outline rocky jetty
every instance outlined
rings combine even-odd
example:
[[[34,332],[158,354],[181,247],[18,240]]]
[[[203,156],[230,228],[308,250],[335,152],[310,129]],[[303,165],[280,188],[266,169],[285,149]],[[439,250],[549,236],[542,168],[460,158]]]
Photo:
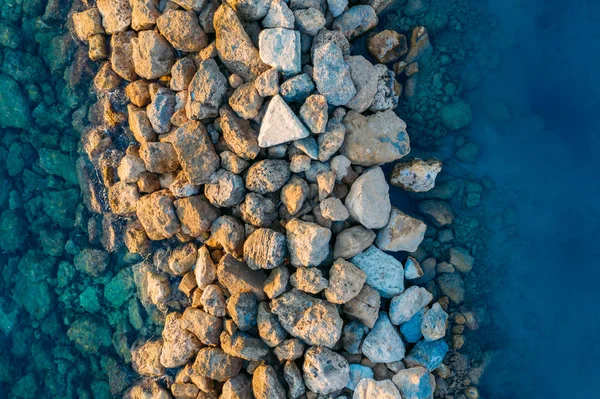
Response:
[[[13,367],[0,365],[0,388],[16,397],[36,397],[42,392],[61,397],[290,398],[429,398],[452,374],[445,354],[464,345],[463,329],[476,329],[479,316],[465,306],[465,274],[476,268],[473,248],[454,239],[452,230],[459,220],[448,203],[452,183],[435,184],[442,162],[410,157],[410,125],[394,111],[432,51],[425,28],[375,31],[380,14],[390,2],[202,1],[97,0],[62,10],[60,2],[18,4],[24,30],[36,27],[35,46],[17,34],[14,21],[4,26],[3,90],[16,93],[11,102],[0,92],[0,126],[11,129],[2,144],[2,175],[17,179],[0,197],[11,208],[1,212],[1,249],[10,255],[1,286],[14,296],[0,299],[0,330],[6,334],[25,324],[8,346],[11,358],[35,357],[16,382]],[[419,200],[419,214],[408,214],[392,205],[388,180]],[[470,111],[464,103],[442,110],[445,127],[457,130],[469,123]],[[34,76],[36,67],[51,70],[56,88]],[[353,52],[353,39],[365,37],[369,55]],[[476,206],[482,188],[468,185],[469,204]],[[91,81],[95,99],[91,104],[82,97]],[[52,32],[64,20],[72,31],[62,35]],[[389,179],[381,166],[400,160]],[[474,159],[466,142],[461,159]],[[41,63],[28,55],[40,47]],[[42,349],[42,342],[55,342],[55,349]],[[466,229],[462,223],[455,229],[457,236]]]

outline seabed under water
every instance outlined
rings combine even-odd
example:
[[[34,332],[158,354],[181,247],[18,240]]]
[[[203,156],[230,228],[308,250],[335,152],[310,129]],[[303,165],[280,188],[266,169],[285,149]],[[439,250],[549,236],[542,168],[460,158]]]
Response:
[[[598,397],[594,385],[600,359],[598,295],[600,216],[599,158],[595,154],[600,141],[598,118],[600,79],[596,66],[600,60],[600,2],[590,0],[558,1],[515,0],[412,0],[395,6],[381,21],[381,29],[407,30],[418,25],[426,25],[435,51],[431,65],[420,70],[421,82],[413,99],[402,99],[397,112],[407,122],[414,148],[411,155],[435,156],[445,163],[436,194],[451,203],[456,220],[452,227],[453,243],[469,248],[476,258],[475,269],[467,276],[465,306],[477,317],[477,326],[464,332],[465,345],[449,356],[456,369],[485,364],[485,370],[477,385],[482,398],[557,398]],[[89,277],[75,269],[74,256],[88,244],[88,214],[82,200],[75,168],[80,136],[88,123],[86,111],[95,98],[89,84],[97,68],[71,34],[68,19],[72,6],[68,0],[0,0],[0,249],[0,397],[32,398],[37,397],[118,397],[132,382],[129,347],[137,334],[159,335],[161,330],[147,331],[131,274],[119,271],[138,260],[122,249],[114,253],[104,275]],[[420,195],[410,196],[393,187],[392,200],[395,206],[416,213]],[[443,255],[444,247],[435,231],[422,243],[429,253]],[[455,130],[443,126],[441,113],[450,111],[459,121]],[[422,2],[424,9],[407,16],[405,9]]]

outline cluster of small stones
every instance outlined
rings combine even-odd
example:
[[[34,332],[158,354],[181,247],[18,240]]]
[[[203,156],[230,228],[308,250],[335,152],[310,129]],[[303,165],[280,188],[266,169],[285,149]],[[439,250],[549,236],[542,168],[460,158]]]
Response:
[[[84,133],[77,171],[87,209],[103,216],[89,219],[89,236],[102,234],[106,252],[116,252],[120,236],[129,251],[146,259],[131,268],[140,300],[149,316],[164,323],[161,339],[140,339],[131,346],[131,364],[143,378],[127,392],[127,397],[225,398],[346,397],[361,398],[430,398],[449,371],[443,361],[449,348],[444,338],[451,318],[455,335],[477,323],[468,311],[447,313],[450,305],[464,301],[464,285],[460,277],[474,261],[466,250],[456,249],[442,267],[418,251],[428,229],[425,223],[391,206],[388,184],[380,165],[403,159],[411,150],[405,124],[394,112],[403,89],[395,75],[413,76],[431,48],[425,28],[415,28],[408,44],[405,35],[389,30],[369,35],[366,46],[376,65],[361,55],[351,55],[351,41],[375,27],[386,2],[347,6],[347,2],[219,1],[175,0],[168,2],[99,0],[96,6],[72,15],[76,36],[88,44],[90,58],[103,64],[93,82],[99,99],[92,109],[95,125]],[[395,165],[390,181],[408,192],[425,194],[434,188],[441,162],[416,158]],[[419,209],[437,229],[451,224],[454,215],[442,201],[421,201]],[[94,276],[107,253],[90,249],[79,254],[81,269]],[[386,252],[398,252],[403,263]]]

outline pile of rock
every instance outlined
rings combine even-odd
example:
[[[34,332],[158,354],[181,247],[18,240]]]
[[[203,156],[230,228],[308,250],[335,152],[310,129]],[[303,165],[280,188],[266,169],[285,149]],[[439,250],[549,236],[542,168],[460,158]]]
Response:
[[[448,348],[444,340],[448,317],[443,300],[432,304],[434,296],[416,283],[424,273],[417,260],[409,255],[404,264],[386,252],[416,252],[425,234],[426,224],[391,206],[388,184],[380,165],[399,160],[411,151],[405,123],[394,112],[401,90],[393,72],[383,63],[374,65],[362,55],[351,55],[350,41],[378,25],[378,14],[389,2],[349,6],[346,1],[232,1],[174,0],[167,2],[115,0],[98,0],[96,7],[73,15],[76,36],[88,43],[91,59],[106,61],[94,81],[99,100],[93,110],[99,125],[85,132],[78,172],[87,206],[93,211],[111,215],[112,237],[105,246],[109,252],[117,249],[120,236],[131,253],[143,255],[146,260],[134,266],[134,278],[142,304],[155,319],[167,313],[161,340],[141,338],[131,347],[132,367],[145,378],[129,390],[129,397],[226,398],[344,397],[365,398],[431,398],[436,382],[431,373],[441,365]],[[415,160],[395,167],[393,182],[410,191],[421,192],[431,189],[441,168],[440,162]],[[408,52],[405,36],[387,30],[369,38],[369,52],[382,63],[399,61]],[[170,393],[152,378],[164,377]]]

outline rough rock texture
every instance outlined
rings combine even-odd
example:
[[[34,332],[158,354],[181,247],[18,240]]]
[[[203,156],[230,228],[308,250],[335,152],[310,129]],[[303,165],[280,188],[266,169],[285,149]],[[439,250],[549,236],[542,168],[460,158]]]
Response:
[[[307,388],[313,392],[324,395],[341,389],[345,387],[349,380],[349,368],[348,361],[340,355],[326,348],[319,346],[314,346],[306,351],[303,367],[303,377]]]
[[[353,399],[369,399],[373,398],[384,399],[402,399],[403,397],[410,398],[416,398],[413,396],[402,396],[397,388],[391,380],[376,381],[370,378],[362,378],[354,390]]]
[[[313,56],[314,68],[313,76],[317,89],[322,95],[326,97],[328,103],[335,106],[345,105],[356,95],[356,89],[351,77],[350,68],[344,60],[342,50],[332,42],[328,42],[315,49]]]
[[[292,76],[298,74],[301,70],[301,51],[300,32],[292,30],[280,28],[275,28],[271,29],[266,29],[261,32],[259,38],[259,51],[261,60],[266,64],[275,68],[286,76]]]
[[[366,250],[366,251],[351,258],[351,262],[366,273],[367,276],[366,283],[372,287],[379,291],[380,295],[385,298],[390,298],[404,291],[404,273],[402,264],[393,257],[385,253],[373,245]]]
[[[318,266],[326,259],[329,253],[329,242],[331,238],[331,231],[314,223],[306,222],[297,219],[293,219],[286,224],[288,247],[291,263],[296,266]]]
[[[341,152],[355,164],[368,166],[392,162],[400,159],[409,153],[410,149],[409,137],[406,131],[406,124],[392,111],[388,110],[370,115],[366,117],[354,111],[350,111],[343,120],[346,130],[346,137]]]
[[[186,114],[189,119],[204,119],[217,116],[220,107],[224,101],[224,98],[227,87],[227,80],[213,59],[201,62],[190,84],[188,90],[187,102],[185,106]]]
[[[418,158],[416,158],[408,162],[396,164],[390,178],[390,183],[403,188],[408,191],[417,192],[425,192],[434,188],[437,175],[442,171],[442,163],[435,159],[424,161]]]
[[[335,261],[329,272],[329,285],[325,290],[325,296],[329,302],[340,304],[346,303],[359,294],[366,280],[366,273],[351,263],[340,258]]]
[[[152,30],[146,30],[138,33],[137,37],[131,40],[133,51],[133,62],[136,74],[146,79],[154,79],[162,77],[170,73],[171,68],[175,61],[173,49],[167,40],[156,31]]]
[[[264,148],[274,146],[291,141],[302,139],[308,137],[310,133],[288,106],[281,96],[277,95],[271,99],[262,121],[258,141],[260,147]]]
[[[199,351],[193,366],[194,371],[199,374],[217,381],[226,381],[231,378],[236,376],[240,371],[242,367],[242,359],[227,355],[221,348],[204,348]]]
[[[188,52],[201,51],[208,43],[208,38],[198,23],[198,20],[193,12],[171,9],[162,14],[157,20],[157,26],[160,32],[172,45],[177,50]]]
[[[371,29],[377,25],[378,19],[374,9],[367,5],[358,5],[352,7],[345,11],[338,17],[334,21],[332,27],[333,29],[342,31],[349,40],[351,40]]]
[[[392,208],[388,224],[378,232],[377,236],[376,245],[381,249],[385,251],[400,251],[415,252],[423,240],[427,226],[421,221],[403,213],[396,208]]]
[[[281,233],[266,228],[262,228],[254,231],[246,240],[244,246],[244,260],[250,269],[256,270],[260,268],[265,269],[273,269],[282,264],[287,253],[286,237]]]
[[[214,18],[214,26],[216,33],[216,47],[220,59],[231,72],[236,74],[248,81],[253,79],[270,68],[261,61],[258,52],[233,9],[227,4],[222,4],[215,13]]]
[[[392,299],[390,306],[390,318],[393,324],[398,325],[407,322],[418,312],[425,306],[429,304],[433,298],[433,297],[424,287],[412,286],[402,293]]]
[[[377,236],[373,231],[362,226],[355,226],[350,228],[349,228],[342,231],[337,235],[333,253],[333,258],[342,258],[347,259],[359,254],[371,246]]]
[[[389,187],[385,179],[384,173],[380,167],[372,167],[364,172],[352,185],[349,193],[345,200],[345,205],[353,218],[364,226],[371,229],[376,229],[384,227],[388,223],[390,215],[391,207],[389,196]]]
[[[334,305],[322,300],[314,298],[296,289],[292,289],[271,302],[272,312],[277,315],[282,326],[289,334],[302,340],[310,345],[319,345],[332,348],[339,339],[341,335],[343,322],[338,313],[337,309]]]
[[[380,312],[379,317],[373,328],[365,338],[362,345],[362,352],[368,359],[374,363],[389,363],[399,361],[403,359],[405,354],[405,348],[402,339],[390,321],[388,315],[384,312]]]
[[[176,233],[180,231],[181,227],[179,220],[176,215],[175,209],[173,203],[173,198],[166,189],[141,197],[137,204],[137,216],[142,224],[146,233],[151,240],[159,240],[173,237]]]

